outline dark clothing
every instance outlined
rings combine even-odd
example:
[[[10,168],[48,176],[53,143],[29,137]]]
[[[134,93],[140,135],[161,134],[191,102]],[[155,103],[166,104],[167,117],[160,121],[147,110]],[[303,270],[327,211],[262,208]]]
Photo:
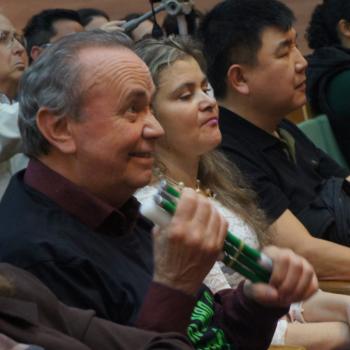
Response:
[[[71,306],[94,309],[99,317],[127,325],[135,320],[142,304],[144,310],[138,317],[136,325],[159,331],[177,331],[185,334],[190,323],[192,310],[202,303],[193,297],[162,285],[151,282],[153,273],[153,257],[151,233],[151,223],[137,213],[135,200],[131,199],[121,210],[112,208],[37,161],[31,160],[25,174],[19,173],[12,179],[0,205],[0,240],[7,243],[0,246],[0,260],[12,263],[33,273],[46,284],[60,300]],[[228,341],[238,349],[252,350],[267,349],[279,317],[286,313],[287,309],[267,309],[244,297],[242,288],[219,293],[213,300],[214,313],[209,314],[210,322],[201,325],[204,332],[209,329],[215,335],[216,330],[224,330]],[[203,289],[198,298],[208,295]],[[251,337],[253,331],[255,336]]]
[[[350,70],[350,49],[340,47],[325,47],[317,49],[313,53],[307,57],[308,63],[307,74],[307,96],[313,111],[317,114],[326,114],[328,118],[339,146],[346,160],[350,165],[350,105],[349,90],[350,78],[349,74],[345,75],[343,73]],[[342,83],[336,81],[341,74],[346,79]]]
[[[126,214],[99,204],[98,200],[55,173],[38,162],[31,161],[26,173],[21,172],[13,177],[0,205],[0,240],[7,243],[0,245],[0,260],[11,263],[32,272],[66,304],[84,309],[93,308],[98,316],[118,323],[129,324],[134,321],[151,281],[153,272],[152,241],[150,233],[151,223],[142,217],[138,217],[136,200],[132,199],[125,205],[131,213]],[[132,218],[128,224],[127,214]],[[38,191],[47,191],[48,196]],[[132,233],[129,228],[134,225]]]
[[[313,214],[313,219],[308,222],[306,226],[312,229],[313,228],[317,229],[320,221],[327,217],[331,219],[333,223],[331,227],[322,238],[326,239],[339,244],[350,246],[350,202],[349,198],[350,192],[350,183],[344,179],[332,177],[325,184],[319,194],[312,203]],[[303,221],[304,223],[308,218],[306,217]]]
[[[237,165],[257,193],[260,207],[265,211],[271,222],[275,221],[284,211],[288,209],[303,222],[302,218],[306,217],[312,219],[317,212],[315,212],[312,203],[319,193],[326,180],[332,177],[345,178],[348,174],[346,170],[338,166],[334,161],[318,148],[291,122],[284,120],[279,125],[280,135],[287,134],[290,140],[286,142],[266,132],[239,116],[224,108],[220,108],[220,126],[223,136],[221,147],[222,151]],[[318,223],[317,230],[311,231],[312,235],[319,236],[334,222],[333,218],[318,216]]]
[[[0,274],[10,280],[14,289],[14,294],[10,297],[0,296],[0,332],[5,334],[19,342],[39,345],[48,350],[86,350],[90,349],[99,350],[127,350],[136,349],[158,350],[192,349],[185,337],[175,333],[169,333],[159,334],[119,325],[96,317],[93,310],[85,310],[69,307],[59,302],[57,298],[37,279],[25,271],[6,264],[0,264]]]

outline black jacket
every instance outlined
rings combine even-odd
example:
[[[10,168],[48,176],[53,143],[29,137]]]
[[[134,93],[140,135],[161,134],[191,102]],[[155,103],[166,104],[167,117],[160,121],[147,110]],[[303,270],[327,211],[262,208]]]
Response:
[[[328,117],[336,139],[341,150],[348,163],[350,164],[350,123],[347,115],[339,115],[328,101],[327,90],[332,79],[342,72],[350,69],[350,50],[340,47],[324,47],[313,51],[315,52],[307,57],[308,62],[307,77],[307,92],[308,100],[314,113],[319,114],[326,114]]]

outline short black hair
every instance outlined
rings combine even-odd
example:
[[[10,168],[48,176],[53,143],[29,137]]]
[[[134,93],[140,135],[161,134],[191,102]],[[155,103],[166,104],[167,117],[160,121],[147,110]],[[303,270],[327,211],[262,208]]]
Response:
[[[315,7],[305,34],[308,45],[311,49],[316,49],[322,47],[339,45],[341,44],[337,29],[337,26],[340,20],[343,19],[350,23],[350,0],[327,0]]]
[[[90,23],[93,18],[98,16],[106,18],[109,22],[110,20],[110,18],[107,13],[99,9],[93,8],[82,8],[78,10],[77,11],[80,18],[81,23],[84,27]]]
[[[217,98],[222,98],[226,96],[227,89],[226,82],[227,71],[232,64],[237,63],[255,65],[257,58],[257,54],[262,44],[261,40],[262,32],[269,27],[274,27],[284,32],[286,32],[291,29],[295,18],[293,12],[285,5],[277,0],[226,0],[216,5],[212,10],[207,13],[202,22],[199,29],[199,38],[202,42],[204,55],[207,61],[207,72],[208,78]]]
[[[44,10],[37,14],[31,17],[23,30],[23,33],[26,40],[26,50],[30,59],[31,48],[36,45],[40,46],[49,42],[52,37],[56,35],[53,25],[56,21],[63,20],[71,20],[77,22],[81,24],[79,15],[76,11],[68,9],[63,9],[58,8],[54,9],[50,9]]]

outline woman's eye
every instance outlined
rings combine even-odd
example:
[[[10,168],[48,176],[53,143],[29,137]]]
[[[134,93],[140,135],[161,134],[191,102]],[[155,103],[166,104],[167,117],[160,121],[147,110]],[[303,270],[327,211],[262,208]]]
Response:
[[[208,85],[207,87],[203,88],[203,92],[207,94],[210,94],[212,90]]]
[[[192,96],[192,94],[190,93],[186,93],[181,95],[180,94],[179,99],[184,101],[189,100]]]

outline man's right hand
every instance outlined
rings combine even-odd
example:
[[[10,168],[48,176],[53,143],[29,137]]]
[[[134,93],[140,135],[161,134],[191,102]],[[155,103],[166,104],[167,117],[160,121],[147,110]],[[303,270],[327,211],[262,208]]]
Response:
[[[162,230],[158,228],[154,228],[154,248],[155,264],[154,281],[182,291],[195,296],[203,280],[217,259],[219,254],[223,249],[224,240],[227,233],[228,225],[226,221],[218,212],[214,206],[204,197],[193,190],[185,188],[182,192],[181,198],[178,203],[176,212],[167,228]]]

